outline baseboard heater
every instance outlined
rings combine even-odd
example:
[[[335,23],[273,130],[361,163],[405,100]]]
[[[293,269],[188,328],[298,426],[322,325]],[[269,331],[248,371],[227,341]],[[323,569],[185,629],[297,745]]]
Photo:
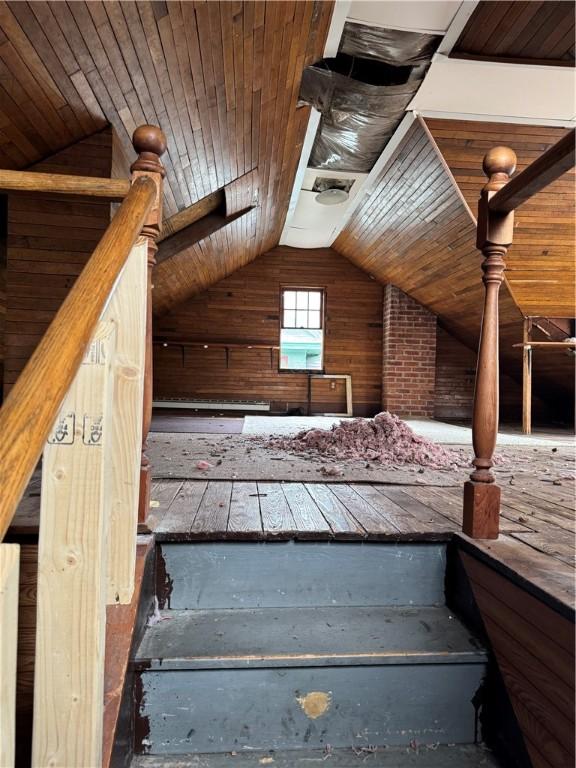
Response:
[[[211,410],[253,411],[270,411],[270,401],[265,401],[229,400],[224,401],[195,399],[197,400],[171,399],[153,400],[153,408],[157,408]]]

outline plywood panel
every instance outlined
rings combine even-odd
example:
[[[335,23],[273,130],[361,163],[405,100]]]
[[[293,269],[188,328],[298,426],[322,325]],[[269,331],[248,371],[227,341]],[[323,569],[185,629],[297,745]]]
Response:
[[[279,342],[280,287],[285,284],[326,288],[325,369],[327,373],[352,375],[355,414],[373,414],[379,410],[381,398],[382,333],[382,287],[330,249],[300,250],[280,246],[201,294],[157,319],[154,336],[170,342],[170,346],[155,345],[155,397],[191,397],[215,399],[245,399],[272,400],[274,409],[283,411],[288,407],[307,407],[307,375],[278,372],[278,350],[258,349],[256,345],[278,346]],[[341,411],[345,401],[342,382],[335,380],[334,389],[325,381],[313,382],[313,409],[318,410]],[[251,348],[230,348],[227,368],[225,348],[210,346],[210,342],[255,345]],[[209,347],[183,348],[171,342],[179,341],[206,343]]]

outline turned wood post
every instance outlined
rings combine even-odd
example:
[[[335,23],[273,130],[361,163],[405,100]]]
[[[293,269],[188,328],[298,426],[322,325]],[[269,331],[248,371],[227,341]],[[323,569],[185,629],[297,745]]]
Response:
[[[504,277],[505,264],[504,258],[512,241],[514,217],[513,212],[502,213],[489,210],[489,199],[507,183],[516,166],[516,155],[511,149],[504,147],[495,147],[484,157],[483,169],[489,180],[482,191],[479,203],[477,234],[477,246],[484,258],[482,265],[485,296],[478,355],[474,398],[473,425],[474,469],[464,487],[463,532],[472,537],[492,539],[499,537],[500,488],[496,485],[491,471],[498,429],[499,413],[499,314],[498,310],[499,290]]]
[[[532,349],[530,345],[532,326],[532,319],[529,317],[524,318],[523,339],[523,394],[522,417],[522,430],[524,434],[531,434],[532,428],[532,408],[531,404],[532,400]]]
[[[147,240],[147,262],[148,266],[147,287],[146,343],[143,405],[142,456],[141,463],[138,523],[145,526],[149,511],[151,476],[150,463],[146,453],[148,436],[152,414],[153,380],[152,311],[152,273],[156,262],[157,242],[162,226],[162,180],[166,173],[159,159],[166,149],[166,138],[160,128],[144,124],[135,130],[133,137],[133,145],[139,157],[131,166],[132,182],[140,176],[148,176],[154,180],[157,190],[156,202],[153,206],[142,230],[142,234]]]

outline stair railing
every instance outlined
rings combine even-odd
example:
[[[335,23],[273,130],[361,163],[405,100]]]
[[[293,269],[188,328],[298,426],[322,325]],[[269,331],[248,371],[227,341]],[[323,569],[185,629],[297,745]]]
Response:
[[[472,428],[475,457],[473,461],[474,469],[464,487],[463,532],[473,538],[498,539],[501,490],[495,481],[492,471],[499,421],[499,327],[498,298],[500,285],[504,279],[505,264],[504,259],[513,240],[514,210],[573,167],[575,163],[575,132],[574,128],[558,142],[511,181],[516,165],[516,155],[512,149],[505,147],[495,147],[485,155],[483,169],[489,180],[482,190],[479,202],[477,226],[477,248],[482,252],[484,259],[482,266],[485,296],[477,364]]]
[[[42,479],[39,541],[33,735],[33,766],[101,766],[106,604],[130,602],[133,592],[138,521],[149,507],[149,462],[142,456],[151,415],[152,392],[151,275],[161,223],[162,179],[165,173],[159,159],[166,146],[165,137],[157,127],[143,125],[134,132],[133,143],[138,156],[128,180],[0,171],[0,190],[82,195],[122,201],[102,238],[0,409],[0,543],[5,535],[32,474],[42,454]],[[0,544],[0,765],[7,768],[14,765],[14,743],[19,544]]]

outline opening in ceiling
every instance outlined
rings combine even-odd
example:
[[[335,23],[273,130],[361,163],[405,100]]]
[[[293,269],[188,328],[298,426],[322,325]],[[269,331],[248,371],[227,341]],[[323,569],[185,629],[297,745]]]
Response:
[[[371,27],[347,22],[338,54],[335,58],[325,59],[304,70],[299,101],[315,107],[322,116],[309,161],[309,167],[360,173],[369,172],[394,132],[410,102],[419,88],[441,36]]]

